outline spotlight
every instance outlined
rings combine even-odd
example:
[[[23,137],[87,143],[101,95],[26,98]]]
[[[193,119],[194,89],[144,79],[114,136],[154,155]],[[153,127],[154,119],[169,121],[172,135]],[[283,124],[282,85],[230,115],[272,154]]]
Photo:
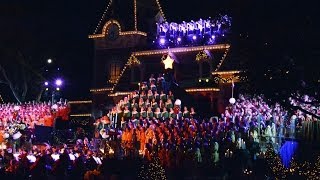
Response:
[[[52,59],[48,59],[47,62],[49,64],[53,63],[52,62]]]
[[[58,91],[60,91],[60,88],[58,87],[55,89]]]
[[[159,42],[160,42],[161,45],[164,45],[165,43],[165,39],[163,38],[161,38]]]
[[[46,86],[50,85],[49,84],[47,81],[43,84]]]
[[[209,79],[206,79],[206,82],[209,82]]]
[[[44,89],[47,91],[50,89],[48,88]]]
[[[195,40],[197,39],[196,35],[193,35],[192,39]]]
[[[61,86],[62,84],[62,80],[61,79],[57,79],[55,82],[55,83],[57,86]]]
[[[215,35],[213,35],[210,37],[214,40],[215,39]]]
[[[197,80],[200,82],[201,82],[201,79]]]
[[[180,42],[181,40],[180,36],[179,38],[178,36],[177,41]]]

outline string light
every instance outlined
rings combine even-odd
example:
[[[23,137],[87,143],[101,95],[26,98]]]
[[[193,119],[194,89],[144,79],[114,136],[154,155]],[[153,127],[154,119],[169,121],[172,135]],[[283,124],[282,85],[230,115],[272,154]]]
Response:
[[[227,51],[230,47],[230,45],[228,44],[220,44],[218,45],[214,45],[200,46],[190,47],[174,48],[170,48],[170,52],[173,53],[194,52],[196,51],[207,50],[216,50],[227,49]],[[143,56],[154,55],[167,54],[168,52],[168,50],[166,49],[162,49],[160,50],[156,50],[142,51],[134,52],[135,56]]]
[[[71,114],[70,117],[90,117],[93,115],[91,114]]]
[[[98,30],[101,25],[101,24],[105,17],[107,12],[108,12],[108,10],[112,3],[112,0],[110,0],[107,6],[107,7],[104,12],[96,28],[94,32],[94,34],[96,34]]]
[[[135,25],[134,23],[135,27],[135,31],[137,31],[137,0],[134,0],[134,19],[135,23],[134,21]]]
[[[167,21],[165,17],[164,13],[160,4],[159,0],[156,0],[156,2],[158,6],[160,13],[163,18],[165,22]]]
[[[218,71],[211,73],[214,75],[231,75],[240,73],[242,71],[238,71],[237,70],[233,71]]]
[[[86,100],[88,101],[69,101],[68,104],[89,104],[93,102],[90,100]]]
[[[124,95],[128,95],[132,92],[117,92],[115,93],[107,95],[109,96],[114,97],[117,96]]]
[[[216,91],[220,91],[220,89],[216,88],[189,88],[191,89],[186,89],[186,92],[207,92]]]
[[[226,48],[226,50],[222,58],[216,68],[215,71],[218,71],[226,58],[228,51],[229,53],[229,48],[230,47]]]
[[[102,88],[100,89],[90,89],[90,92],[101,92],[110,91],[113,89],[111,88]]]
[[[146,38],[147,34],[147,33],[140,31],[125,31],[123,32],[119,32],[120,37],[121,36],[134,35],[138,35],[145,36]],[[103,38],[107,35],[104,33],[102,34],[89,35],[88,38],[92,39],[97,38]]]

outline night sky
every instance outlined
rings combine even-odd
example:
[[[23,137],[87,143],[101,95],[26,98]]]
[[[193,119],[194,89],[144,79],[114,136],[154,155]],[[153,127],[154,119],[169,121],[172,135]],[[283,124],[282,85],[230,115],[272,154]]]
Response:
[[[64,89],[64,95],[70,99],[88,99],[92,76],[93,46],[92,40],[87,38],[94,30],[105,8],[108,1],[96,0],[68,0],[42,1],[38,0],[22,1],[13,1],[6,0],[0,2],[0,19],[1,25],[0,32],[4,38],[8,34],[17,34],[12,38],[23,36],[29,37],[24,41],[24,47],[28,45],[28,39],[32,42],[34,61],[40,64],[45,62],[46,58],[53,58],[57,66],[61,68],[63,74],[66,80],[66,85]],[[231,43],[235,48],[235,52],[232,56],[238,57],[241,62],[242,55],[242,49],[247,49],[254,50],[254,55],[261,55],[261,60],[267,60],[284,52],[294,56],[297,50],[313,54],[315,58],[313,62],[316,64],[319,56],[319,18],[316,1],[271,1],[257,0],[253,1],[245,0],[199,0],[195,1],[185,0],[159,0],[166,15],[167,19],[171,21],[194,20],[201,18],[213,17],[219,13],[230,15],[233,19]],[[264,48],[269,48],[268,52],[272,54],[272,56],[264,54]],[[119,0],[119,2],[125,6],[127,0]],[[0,47],[7,46],[2,40]]]

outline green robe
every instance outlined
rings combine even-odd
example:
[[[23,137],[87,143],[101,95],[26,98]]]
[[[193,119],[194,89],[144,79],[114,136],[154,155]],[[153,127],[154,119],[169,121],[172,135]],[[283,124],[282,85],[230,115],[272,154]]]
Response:
[[[173,117],[171,118],[176,119],[177,115],[173,112],[170,112],[170,117]]]
[[[151,104],[153,105],[151,107],[154,109],[158,108],[158,104],[156,102]]]
[[[185,111],[184,113],[183,111],[183,117],[186,118],[190,118],[190,112],[189,111]]]
[[[124,111],[124,115],[123,116],[128,119],[129,118],[131,117],[131,112],[129,111]]]
[[[157,95],[154,95],[154,97],[156,100],[157,101],[161,100],[160,99],[160,95],[159,94],[155,94]]]
[[[144,112],[140,112],[140,116],[142,116],[142,118],[146,118],[147,116],[147,115],[146,111],[142,111]]]
[[[149,102],[150,101],[155,97],[152,95],[148,95]]]
[[[160,97],[160,99],[164,102],[166,102],[167,98],[165,94],[161,94]]]
[[[147,112],[147,117],[149,118],[153,118],[154,117],[154,113],[151,111],[152,112]]]
[[[145,101],[147,100],[147,96],[145,95],[140,95],[140,98],[144,99],[142,100]]]
[[[135,111],[137,112],[132,112],[132,116],[134,119],[138,119],[139,117],[139,112]]]
[[[161,112],[157,113],[156,111],[154,114],[154,116],[155,118],[160,119],[161,117]]]
[[[162,112],[161,115],[164,119],[165,119],[169,118],[169,114],[166,110],[166,112]]]
[[[170,100],[174,101],[174,95],[168,95],[168,99],[172,99]]]
[[[124,103],[123,106],[126,107],[130,107],[130,103],[128,102],[126,103]]]
[[[131,109],[136,108],[138,108],[138,104],[136,103],[131,103]]]
[[[173,108],[173,104],[171,103],[169,104],[167,104],[166,107],[168,109]]]

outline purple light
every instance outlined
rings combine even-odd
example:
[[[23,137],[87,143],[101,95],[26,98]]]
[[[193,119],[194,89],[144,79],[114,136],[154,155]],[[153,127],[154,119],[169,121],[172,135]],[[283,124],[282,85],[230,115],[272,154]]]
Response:
[[[195,40],[197,39],[196,35],[193,35],[192,39]]]
[[[215,35],[212,35],[211,38],[214,39],[215,39]]]
[[[43,84],[46,86],[50,85],[49,84],[47,81]]]
[[[160,39],[160,44],[163,45],[165,44],[165,39],[163,38]]]
[[[181,40],[180,36],[179,38],[178,36],[177,41],[180,42]]]
[[[55,82],[55,83],[57,86],[61,86],[63,82],[62,81],[61,79],[57,79]]]

